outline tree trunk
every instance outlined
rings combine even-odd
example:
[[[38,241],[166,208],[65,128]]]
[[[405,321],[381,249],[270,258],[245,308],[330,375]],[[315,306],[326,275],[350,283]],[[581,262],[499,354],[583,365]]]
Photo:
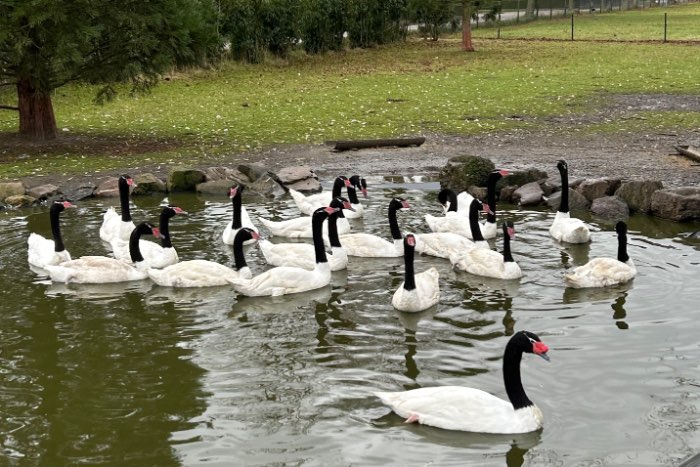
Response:
[[[17,88],[20,125],[19,133],[36,140],[48,140],[57,138],[57,127],[50,94],[47,92],[43,92],[35,88],[29,79],[23,78],[18,81]]]
[[[462,17],[463,26],[462,35],[462,50],[470,52],[476,51],[475,50],[472,43],[471,24],[471,10],[469,6],[469,1],[463,1],[462,6],[463,6]]]
[[[534,17],[535,7],[535,1],[533,0],[527,0],[525,15],[527,19],[531,19]]]

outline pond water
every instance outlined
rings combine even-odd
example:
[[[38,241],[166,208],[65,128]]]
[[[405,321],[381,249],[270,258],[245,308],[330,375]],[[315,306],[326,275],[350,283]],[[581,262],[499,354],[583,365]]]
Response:
[[[277,298],[243,298],[226,287],[191,290],[163,288],[146,281],[108,285],[53,285],[29,271],[26,259],[26,239],[31,231],[49,236],[47,208],[0,213],[0,333],[1,465],[407,465],[671,465],[700,450],[700,334],[696,316],[700,311],[700,251],[687,236],[700,226],[669,223],[644,216],[630,218],[629,252],[639,271],[632,284],[603,290],[574,291],[563,288],[563,273],[595,256],[615,256],[616,242],[612,226],[589,218],[594,240],[590,245],[561,246],[547,236],[553,212],[500,206],[499,218],[515,220],[517,235],[512,250],[525,275],[519,282],[488,280],[453,271],[448,261],[429,257],[416,258],[417,272],[433,265],[439,270],[442,295],[439,306],[419,314],[402,314],[391,308],[391,295],[402,280],[403,259],[352,259],[347,271],[334,273],[331,286],[317,291]],[[550,348],[551,363],[527,354],[522,362],[523,384],[546,418],[543,430],[525,435],[505,436],[463,433],[407,424],[379,403],[373,392],[441,385],[475,386],[505,399],[501,370],[502,351],[509,335],[520,329],[535,331]],[[231,250],[220,242],[220,234],[230,217],[229,199],[182,194],[168,199],[191,214],[171,221],[172,237],[182,259],[207,259],[231,264]],[[386,206],[393,195],[406,197],[413,209],[399,213],[399,223],[405,230],[426,231],[423,214],[440,212],[434,182],[371,177],[364,221],[352,221],[354,228],[389,237]],[[97,235],[103,211],[116,200],[87,200],[62,215],[63,237],[73,257],[107,252]],[[272,201],[245,200],[251,216],[290,218],[298,214],[290,199]],[[157,220],[161,198],[135,198],[133,218]],[[246,251],[254,274],[266,268],[256,247]]]

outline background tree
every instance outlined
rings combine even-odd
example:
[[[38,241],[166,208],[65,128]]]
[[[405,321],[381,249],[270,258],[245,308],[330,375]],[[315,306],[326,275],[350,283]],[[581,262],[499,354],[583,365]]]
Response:
[[[425,30],[429,33],[430,37],[433,41],[437,41],[439,37],[440,29],[444,24],[450,21],[453,17],[452,0],[410,0],[408,4],[408,11],[411,18],[415,21],[424,25]]]
[[[350,47],[356,47],[365,48],[387,43],[404,38],[406,31],[402,21],[406,16],[406,0],[347,0],[347,30]]]
[[[321,53],[332,50],[337,51],[343,48],[343,38],[346,28],[347,6],[345,0],[300,0],[299,33],[302,46],[307,53]]]
[[[9,106],[19,111],[20,133],[36,139],[51,139],[56,137],[57,132],[51,96],[52,91],[70,82],[81,82],[102,85],[96,97],[98,101],[114,97],[118,83],[130,83],[132,92],[144,92],[151,88],[164,72],[176,66],[202,64],[218,47],[215,6],[211,0],[31,0],[1,0],[0,5],[0,85],[11,85],[17,88],[17,107]]]

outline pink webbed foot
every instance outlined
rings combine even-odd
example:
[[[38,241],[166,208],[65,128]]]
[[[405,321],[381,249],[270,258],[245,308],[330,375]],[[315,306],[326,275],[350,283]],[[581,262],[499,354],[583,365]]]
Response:
[[[410,414],[408,418],[405,421],[405,423],[418,423],[419,421],[419,416],[416,414]]]

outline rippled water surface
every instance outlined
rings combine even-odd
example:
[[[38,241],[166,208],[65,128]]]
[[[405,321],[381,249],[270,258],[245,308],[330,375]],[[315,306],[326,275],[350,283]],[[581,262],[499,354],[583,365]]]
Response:
[[[512,250],[525,275],[521,281],[488,280],[452,271],[448,261],[427,257],[416,258],[417,271],[434,265],[440,272],[442,296],[439,306],[416,315],[395,312],[390,298],[402,279],[403,259],[352,259],[347,272],[334,273],[331,286],[312,292],[278,298],[243,298],[227,288],[181,290],[158,287],[147,281],[108,285],[53,285],[28,270],[25,241],[31,231],[49,236],[47,208],[0,213],[0,404],[0,465],[421,465],[671,465],[700,450],[700,327],[696,322],[700,309],[700,252],[688,235],[700,226],[673,224],[641,216],[630,219],[630,252],[639,274],[630,285],[601,290],[575,291],[562,288],[564,272],[596,256],[615,256],[616,242],[611,226],[590,218],[594,239],[590,245],[560,246],[547,236],[553,213],[504,206],[499,218],[515,220],[517,235]],[[550,347],[551,364],[526,354],[522,366],[524,387],[546,416],[544,430],[524,435],[504,436],[462,433],[406,424],[380,404],[372,393],[448,384],[478,387],[505,399],[501,371],[502,352],[509,335],[523,328],[537,333]],[[176,194],[168,200],[191,213],[171,221],[171,233],[181,258],[232,262],[232,253],[219,239],[231,211],[228,199]],[[399,223],[405,230],[426,231],[423,214],[439,212],[435,184],[394,182],[372,178],[365,220],[352,222],[355,229],[389,236],[386,207],[391,195],[405,196],[413,209],[399,214]],[[88,200],[62,215],[63,237],[73,257],[108,253],[97,234],[108,201]],[[251,215],[284,219],[298,214],[287,198],[275,201],[245,200]],[[137,198],[131,212],[136,220],[157,220],[161,198]],[[246,252],[254,273],[267,268],[254,246]]]

